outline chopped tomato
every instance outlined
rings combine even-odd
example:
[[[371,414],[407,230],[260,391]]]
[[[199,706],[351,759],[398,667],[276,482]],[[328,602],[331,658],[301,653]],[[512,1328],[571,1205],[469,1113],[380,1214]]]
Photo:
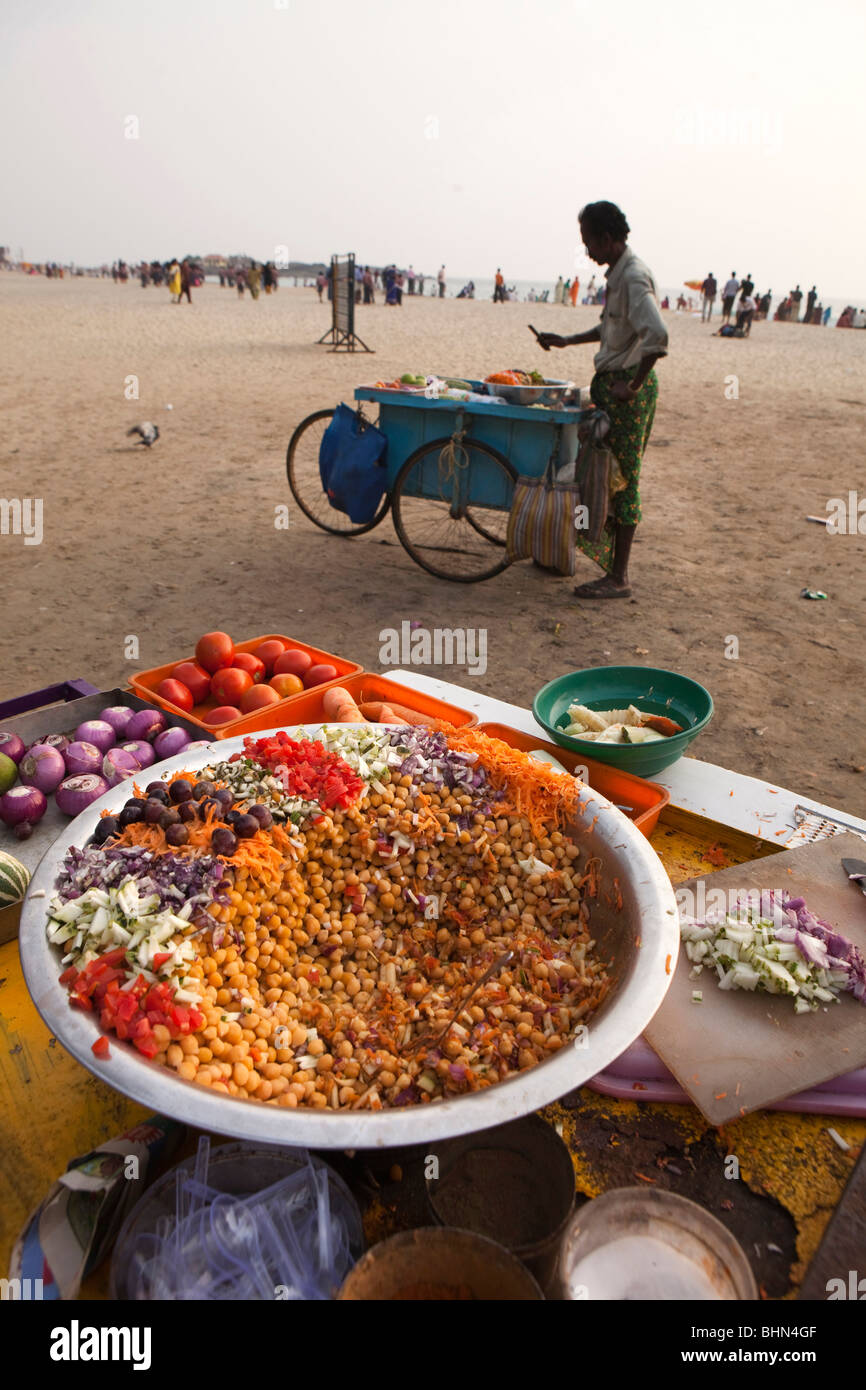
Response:
[[[153,965],[155,969],[157,969],[172,957],[174,953],[173,951],[156,952],[153,957]]]
[[[110,1055],[110,1051],[108,1038],[103,1034],[92,1044],[92,1052],[99,1057],[106,1057]]]
[[[270,770],[280,781],[288,793],[317,803],[326,809],[344,808],[358,799],[365,784],[339,755],[326,750],[320,741],[294,741],[282,730],[275,734],[256,740],[247,737],[244,742],[244,755],[253,759]]]

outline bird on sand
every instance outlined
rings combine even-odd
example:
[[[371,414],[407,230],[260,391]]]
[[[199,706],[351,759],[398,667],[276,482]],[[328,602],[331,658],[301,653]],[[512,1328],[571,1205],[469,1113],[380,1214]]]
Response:
[[[139,441],[149,449],[159,437],[160,433],[158,426],[149,421],[145,421],[130,428],[127,432],[127,437],[139,435]]]

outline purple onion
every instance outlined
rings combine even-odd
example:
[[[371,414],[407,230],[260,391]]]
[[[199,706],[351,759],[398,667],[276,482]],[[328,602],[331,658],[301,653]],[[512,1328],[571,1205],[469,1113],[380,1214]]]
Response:
[[[45,794],[53,793],[67,775],[66,766],[63,755],[56,748],[37,744],[26,753],[19,765],[19,776],[22,783],[35,788]]]
[[[26,747],[22,739],[14,732],[0,732],[0,751],[18,764],[26,751]]]
[[[142,769],[151,766],[156,760],[153,748],[149,742],[139,739],[120,744],[122,751],[130,753],[138,762]]]
[[[115,728],[109,723],[102,720],[95,719],[85,721],[76,728],[75,736],[76,740],[94,745],[103,753],[107,752],[117,741]]]
[[[34,786],[17,785],[0,797],[0,817],[7,826],[14,827],[23,823],[33,825],[41,819],[47,808],[47,801],[43,792]]]
[[[159,760],[174,756],[191,746],[189,734],[179,726],[171,726],[158,735],[154,741],[153,747]]]
[[[106,753],[101,765],[102,776],[106,779],[109,786],[113,787],[141,770],[141,766],[137,758],[131,753],[120,748],[113,748]]]
[[[128,727],[134,713],[133,709],[127,706],[120,705],[107,707],[101,711],[99,719],[111,725],[115,732],[117,742],[128,737]]]
[[[64,734],[51,734],[39,739],[31,745],[29,751],[38,746],[47,746],[56,749],[59,753],[64,754],[69,745],[71,740]]]
[[[63,781],[58,788],[55,797],[56,803],[61,812],[71,817],[78,815],[109,789],[108,784],[102,777],[95,774],[87,774],[70,777]]]
[[[142,739],[152,742],[155,737],[166,728],[167,720],[163,712],[156,709],[146,709],[135,712],[130,720],[127,730],[127,740],[134,740]]]
[[[89,742],[75,741],[69,744],[63,755],[67,773],[71,776],[76,776],[99,773],[102,763],[103,753],[99,748]]]

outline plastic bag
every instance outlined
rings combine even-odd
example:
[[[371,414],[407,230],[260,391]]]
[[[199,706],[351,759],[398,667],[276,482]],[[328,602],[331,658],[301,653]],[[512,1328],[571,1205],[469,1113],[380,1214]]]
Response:
[[[320,477],[331,506],[347,515],[355,525],[365,524],[373,519],[384,494],[386,485],[385,455],[387,444],[386,436],[377,427],[362,420],[358,413],[341,402],[323,437],[319,453]]]

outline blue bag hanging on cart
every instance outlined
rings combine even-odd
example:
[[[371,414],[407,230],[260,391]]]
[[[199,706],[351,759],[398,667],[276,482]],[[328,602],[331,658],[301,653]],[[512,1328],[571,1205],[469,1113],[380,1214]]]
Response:
[[[386,488],[385,457],[387,438],[379,428],[363,420],[356,411],[341,403],[323,436],[319,452],[319,465],[321,480],[331,506],[347,515],[355,525],[365,524],[374,518]]]

